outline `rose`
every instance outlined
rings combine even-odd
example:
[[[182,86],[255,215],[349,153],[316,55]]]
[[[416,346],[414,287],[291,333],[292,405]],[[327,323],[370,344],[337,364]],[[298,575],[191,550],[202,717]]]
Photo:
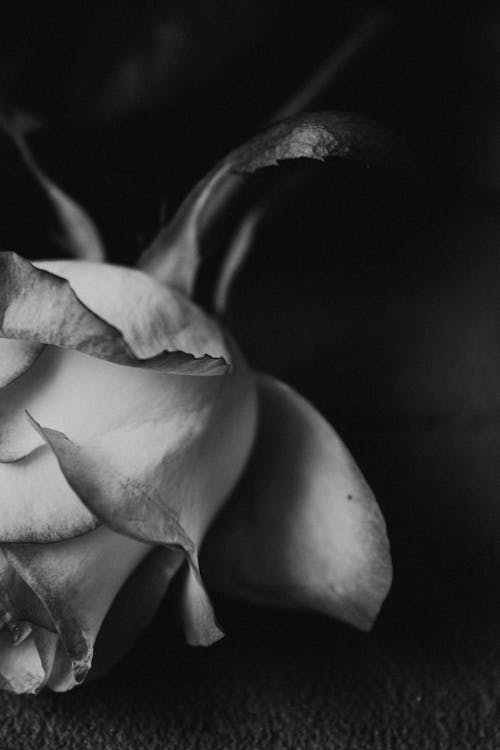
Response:
[[[183,576],[179,607],[188,642],[207,645],[222,636],[202,581],[198,554],[207,530],[245,473],[242,480],[208,537],[203,559],[207,580],[220,590],[263,602],[318,609],[366,629],[371,626],[390,585],[391,567],[384,522],[373,496],[341,440],[309,403],[274,379],[252,376],[239,350],[226,333],[188,298],[198,260],[179,240],[164,253],[165,233],[142,262],[149,273],[93,261],[46,261],[32,264],[14,253],[0,253],[1,382],[0,469],[2,488],[0,499],[0,672],[3,687],[16,692],[35,692],[45,685],[63,691],[82,681],[90,668],[95,637],[118,592],[122,613],[107,666],[148,621],[174,576]],[[99,248],[99,241],[87,217],[30,162],[30,166],[55,202],[74,246]],[[195,190],[195,219],[208,194]],[[178,220],[173,233],[182,238],[183,222]]]
[[[2,569],[2,617],[5,625],[0,646],[0,669],[4,686],[14,691],[35,691],[45,684],[57,690],[68,689],[86,675],[92,656],[92,645],[110,603],[131,572],[160,543],[170,551],[156,563],[164,571],[163,591],[187,556],[190,566],[184,585],[183,614],[190,643],[209,643],[220,635],[199,576],[196,551],[211,519],[222,506],[248,459],[256,428],[256,386],[238,350],[229,343],[234,369],[231,375],[171,374],[168,354],[134,360],[134,354],[127,363],[115,364],[119,358],[104,337],[108,327],[115,342],[125,341],[131,348],[139,325],[143,354],[164,350],[172,333],[172,293],[139,271],[80,261],[38,263],[38,268],[12,254],[1,254],[4,333],[25,338],[0,341],[9,358],[4,358],[4,383],[8,366],[23,358],[23,373],[16,364],[15,377],[1,391],[3,419],[0,434]],[[225,520],[219,531],[223,543],[211,541],[207,560],[208,571],[223,589],[233,588],[241,576],[241,594],[294,604],[294,586],[305,586],[303,601],[366,628],[375,616],[387,586],[374,565],[374,554],[380,556],[380,539],[384,537],[380,513],[341,442],[311,407],[294,393],[269,379],[258,380],[261,393],[261,435],[249,476],[238,498],[241,504],[248,481],[265,482],[256,496],[253,522],[246,537],[237,503],[232,506],[236,521]],[[195,371],[221,368],[210,360],[181,362],[173,355],[174,369]],[[169,302],[168,329],[163,318],[162,341],[153,341],[162,303]],[[56,312],[40,303],[37,317],[31,316],[36,302],[43,300],[43,285],[49,285]],[[229,357],[222,334],[215,328],[207,345]],[[284,476],[260,465],[279,459],[291,464]],[[268,544],[261,532],[267,531],[277,549],[263,558],[259,545]],[[93,318],[102,329],[101,338],[88,337]],[[264,596],[257,596],[261,564],[272,569],[261,579]],[[25,418],[25,410],[52,427],[43,428]],[[142,324],[139,303],[147,299],[148,316]],[[275,482],[287,495],[268,496]],[[67,330],[67,321],[77,319],[80,328]],[[120,324],[121,335],[103,322]],[[256,566],[247,570],[252,548]],[[184,347],[195,337],[183,332]]]
[[[190,303],[139,271],[83,261],[52,261],[32,265],[14,254],[1,254],[3,319],[1,349],[6,349],[0,437],[1,505],[3,630],[0,657],[4,686],[15,691],[38,690],[44,683],[56,690],[67,689],[84,677],[91,662],[93,642],[112,599],[135,567],[160,543],[170,551],[157,561],[163,571],[163,591],[187,556],[191,565],[184,584],[183,618],[190,643],[208,643],[220,637],[208,600],[200,583],[196,551],[209,523],[231,491],[249,456],[256,426],[256,385],[236,348]],[[206,567],[223,588],[235,588],[234,576],[241,575],[241,593],[258,587],[260,565],[272,568],[263,578],[263,593],[274,587],[273,602],[295,603],[294,586],[306,586],[304,601],[366,628],[371,622],[384,595],[372,555],[379,555],[384,526],[369,492],[340,441],[307,403],[274,381],[261,378],[261,435],[250,474],[238,498],[241,504],[248,481],[265,483],[250,500],[256,503],[253,521],[243,531],[237,502],[232,507],[235,520],[220,524],[221,544],[211,541]],[[203,347],[233,360],[233,373],[225,376],[220,360],[164,354],[169,343],[182,337],[184,349],[195,349],[202,322],[210,334]],[[175,333],[176,300],[191,313],[191,331]],[[273,463],[279,440],[278,457],[292,463],[284,475],[262,470],[261,461]],[[266,558],[260,556],[266,530],[276,549]],[[43,427],[25,417],[24,409],[52,427]],[[275,481],[285,495],[268,496]],[[249,566],[248,546],[254,552],[256,567]],[[140,303],[147,304],[148,316],[141,320]],[[262,519],[260,506],[277,518]],[[46,286],[53,306],[43,303]],[[161,338],[154,341],[161,318]],[[89,336],[92,324],[101,331]],[[37,318],[31,313],[39,302]],[[326,540],[332,549],[321,550]],[[328,495],[319,495],[330,484]]]
[[[68,677],[69,659],[63,679],[78,679],[89,666],[92,642],[110,601],[130,572],[161,539],[190,557],[192,575],[189,597],[204,597],[197,581],[196,547],[210,520],[234,484],[249,454],[255,423],[255,388],[245,365],[233,347],[234,372],[230,377],[210,376],[225,369],[216,357],[195,358],[198,346],[230,358],[221,332],[187,301],[138,271],[84,262],[48,262],[41,271],[15,255],[3,254],[0,261],[2,268],[3,334],[26,337],[21,341],[1,341],[2,348],[9,347],[7,365],[15,364],[18,351],[25,358],[27,338],[33,343],[26,369],[2,389],[2,521],[4,565],[3,607],[15,636],[24,635],[26,619],[40,627],[47,624],[46,613],[31,615],[32,599],[11,577],[21,577],[44,604],[73,664],[73,677]],[[83,498],[91,491],[94,503],[100,492],[111,513],[113,502],[131,504],[128,513],[139,515],[148,503],[154,508],[159,491],[169,498],[160,517],[149,509],[146,521],[135,518],[124,522],[134,539],[129,539],[103,527],[95,529],[96,521],[75,496]],[[24,410],[68,433],[80,446],[75,464],[58,446],[59,434],[33,430],[24,416]],[[38,645],[35,635],[24,642],[22,664],[27,664],[24,652],[31,648],[39,679],[42,675],[34,651],[36,645],[42,663],[50,658],[44,650],[57,648],[54,637]],[[210,640],[218,634],[214,625],[187,624],[195,630],[190,640]],[[194,352],[184,360],[159,353],[170,348],[175,339]],[[76,474],[81,470],[96,484],[85,490]],[[51,292],[52,308],[43,302],[44,286]],[[60,687],[61,657],[55,665],[59,681],[48,683]],[[190,328],[186,332],[178,325],[189,318]],[[59,460],[63,474],[58,472],[51,449]],[[101,591],[87,584],[93,575]],[[175,551],[172,556],[181,562],[185,555]],[[188,606],[209,606],[189,599]],[[198,370],[208,376],[184,375]],[[148,314],[141,322],[141,303]],[[38,316],[31,314],[38,302]],[[120,325],[121,334],[109,324]],[[61,278],[71,279],[71,288]]]

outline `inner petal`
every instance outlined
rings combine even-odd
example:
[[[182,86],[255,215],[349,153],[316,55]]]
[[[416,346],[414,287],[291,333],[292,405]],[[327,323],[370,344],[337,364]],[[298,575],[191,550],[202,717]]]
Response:
[[[44,683],[45,674],[35,641],[31,636],[17,646],[14,646],[9,631],[0,631],[0,688],[4,689],[17,694],[37,692]]]
[[[26,371],[33,363],[43,349],[43,345],[32,342],[14,339],[0,339],[0,388],[3,388]]]
[[[47,447],[43,446],[25,458],[14,463],[0,463],[0,540],[4,542],[9,541],[32,541],[49,542],[83,533],[95,527],[97,523],[95,517],[89,512],[66,482],[51,451]]]
[[[0,462],[18,461],[43,443],[39,435],[30,428],[24,410],[31,412],[39,422],[55,425],[78,441],[85,441],[122,425],[169,419],[186,407],[189,412],[196,408],[200,400],[210,400],[219,387],[218,378],[197,379],[119,366],[75,351],[46,346],[38,359],[25,374],[0,391]]]

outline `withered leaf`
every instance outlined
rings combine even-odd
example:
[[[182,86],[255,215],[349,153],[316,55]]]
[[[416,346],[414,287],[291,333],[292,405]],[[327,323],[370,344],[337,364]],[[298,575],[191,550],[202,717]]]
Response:
[[[234,175],[248,175],[286,160],[309,159],[324,161],[330,157],[359,161],[368,166],[384,168],[405,174],[416,174],[416,167],[407,147],[399,137],[384,127],[361,115],[351,113],[329,112],[305,114],[288,119],[271,126],[262,133],[227,155],[189,194],[170,223],[160,233],[140,259],[139,266],[160,281],[175,286],[188,295],[192,293],[202,255],[200,229],[203,215],[211,203],[218,199]]]

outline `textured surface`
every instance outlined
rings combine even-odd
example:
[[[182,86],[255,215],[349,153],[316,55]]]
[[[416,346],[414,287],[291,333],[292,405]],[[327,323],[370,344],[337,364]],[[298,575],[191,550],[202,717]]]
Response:
[[[46,694],[36,697],[1,697],[0,744],[5,750],[88,749],[170,748],[182,750],[270,748],[274,750],[339,749],[346,750],[446,748],[498,748],[500,741],[500,643],[495,625],[482,617],[459,624],[441,623],[434,634],[395,620],[388,610],[376,631],[368,637],[324,620],[268,614],[251,623],[246,610],[231,611],[229,639],[207,650],[187,650],[167,631],[160,617],[127,662],[106,679],[61,696]]]

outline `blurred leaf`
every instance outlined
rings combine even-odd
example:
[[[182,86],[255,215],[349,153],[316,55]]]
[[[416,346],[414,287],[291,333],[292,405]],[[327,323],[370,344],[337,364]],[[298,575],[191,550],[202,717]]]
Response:
[[[6,118],[0,118],[0,129],[10,137],[17,150],[21,161],[38,184],[51,205],[58,219],[60,234],[58,241],[67,251],[71,255],[79,259],[101,261],[105,259],[105,249],[96,226],[86,211],[51,180],[38,165],[26,143],[25,132],[36,128],[36,124],[23,114],[17,114],[12,117]]]

